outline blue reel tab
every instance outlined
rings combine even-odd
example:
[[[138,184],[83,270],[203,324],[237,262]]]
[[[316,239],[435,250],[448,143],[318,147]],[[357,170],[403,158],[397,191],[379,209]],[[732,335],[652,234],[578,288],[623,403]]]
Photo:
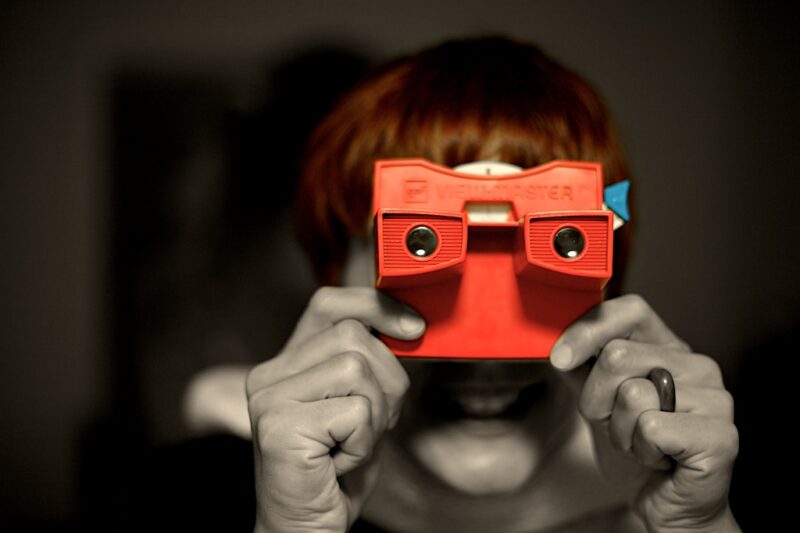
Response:
[[[630,217],[628,209],[628,194],[630,187],[630,180],[625,180],[605,187],[604,192],[604,201],[608,208],[610,209],[626,222],[630,222]]]

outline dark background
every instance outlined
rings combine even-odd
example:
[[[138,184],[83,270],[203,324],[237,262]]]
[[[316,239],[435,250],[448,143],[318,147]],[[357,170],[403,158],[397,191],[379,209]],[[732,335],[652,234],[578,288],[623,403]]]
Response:
[[[251,362],[275,352],[314,286],[308,266],[293,243],[287,211],[298,154],[306,133],[337,93],[371,64],[452,37],[496,32],[532,41],[595,83],[608,101],[628,147],[636,178],[638,230],[627,288],[643,295],[672,327],[698,350],[718,358],[736,399],[742,447],[733,486],[734,510],[744,525],[756,528],[783,508],[767,480],[789,473],[796,347],[792,338],[800,323],[797,269],[799,115],[798,8],[788,2],[407,1],[403,2],[237,1],[57,2],[4,2],[0,12],[0,325],[0,526],[73,528],[97,510],[99,485],[112,502],[118,487],[102,484],[117,467],[123,480],[140,450],[186,437],[180,422],[180,393],[190,373],[219,362]]]

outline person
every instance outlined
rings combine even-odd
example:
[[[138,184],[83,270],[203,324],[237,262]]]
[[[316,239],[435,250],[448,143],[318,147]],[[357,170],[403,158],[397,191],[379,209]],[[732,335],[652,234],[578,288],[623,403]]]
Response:
[[[311,137],[298,190],[297,231],[323,285],[313,296],[282,351],[251,369],[246,377],[248,419],[242,406],[232,409],[230,426],[252,434],[255,452],[256,531],[343,531],[364,525],[394,531],[739,531],[727,497],[738,446],[731,394],[726,391],[718,364],[710,357],[696,353],[665,324],[641,296],[622,295],[621,284],[631,239],[631,223],[614,232],[614,271],[603,302],[565,329],[546,361],[502,361],[440,362],[398,359],[374,333],[409,341],[425,334],[425,321],[413,310],[374,289],[374,254],[369,230],[372,169],[375,159],[417,157],[450,167],[474,161],[498,161],[528,168],[556,159],[602,162],[606,185],[631,177],[618,136],[601,98],[589,84],[533,46],[501,37],[454,40],[394,61],[376,70],[341,99]],[[648,372],[662,366],[674,376],[676,412],[664,412]]]

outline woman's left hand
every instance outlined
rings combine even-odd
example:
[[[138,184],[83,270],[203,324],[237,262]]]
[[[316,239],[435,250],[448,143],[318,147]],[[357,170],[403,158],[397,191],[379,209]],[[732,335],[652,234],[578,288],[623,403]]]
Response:
[[[693,353],[687,344],[672,332],[640,296],[626,295],[600,304],[570,326],[557,341],[551,353],[551,362],[579,393],[579,410],[592,426],[601,467],[607,472],[620,469],[619,454],[624,455],[646,479],[636,497],[635,508],[650,531],[740,531],[728,504],[728,493],[734,461],[738,452],[738,433],[733,421],[733,398],[724,386],[719,365],[708,356]],[[662,412],[656,386],[646,378],[657,367],[666,368],[674,378],[676,403],[675,412]],[[589,361],[596,355],[595,365]]]

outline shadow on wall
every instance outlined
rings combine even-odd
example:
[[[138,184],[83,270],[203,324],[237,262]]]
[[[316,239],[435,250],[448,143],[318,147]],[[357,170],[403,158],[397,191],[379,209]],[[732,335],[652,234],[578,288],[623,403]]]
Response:
[[[201,369],[220,363],[256,363],[276,353],[292,329],[315,285],[311,270],[295,241],[291,217],[292,200],[302,149],[312,128],[324,115],[339,94],[362,76],[369,63],[361,52],[335,47],[319,47],[301,52],[267,75],[268,96],[257,110],[241,111],[234,108],[235,82],[217,72],[153,71],[151,66],[127,64],[117,70],[110,82],[112,149],[110,156],[112,247],[110,266],[111,351],[107,377],[113,401],[107,414],[86,431],[81,464],[81,510],[87,526],[115,523],[113,493],[154,447],[187,438],[180,411],[182,393],[190,377]]]

